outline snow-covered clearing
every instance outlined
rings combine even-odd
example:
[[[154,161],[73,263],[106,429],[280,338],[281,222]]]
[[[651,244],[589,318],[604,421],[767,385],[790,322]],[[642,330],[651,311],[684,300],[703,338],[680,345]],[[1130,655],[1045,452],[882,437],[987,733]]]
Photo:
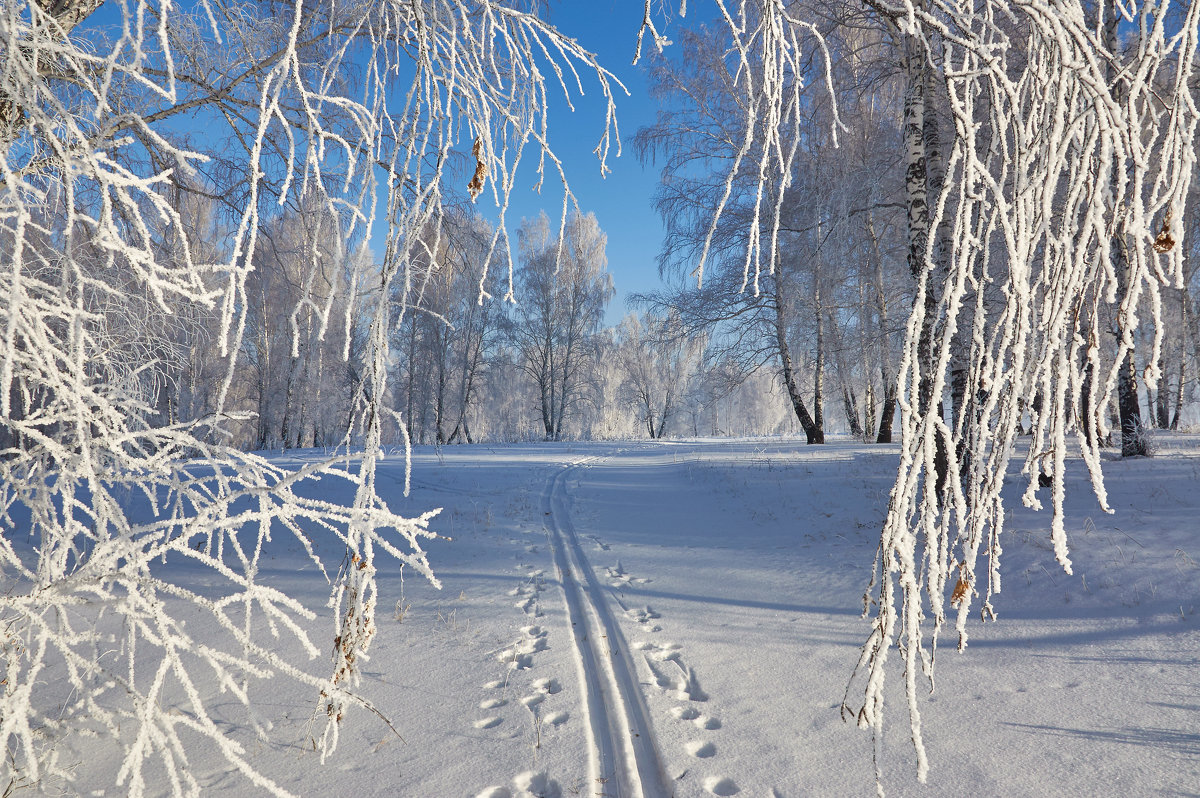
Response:
[[[257,737],[236,702],[213,695],[210,706],[246,745],[252,764],[296,794],[331,796],[646,796],[736,795],[783,798],[874,794],[871,736],[840,720],[838,708],[868,625],[858,617],[896,464],[896,449],[843,442],[811,448],[798,441],[706,441],[465,446],[415,452],[412,497],[403,499],[403,457],[391,459],[380,469],[380,492],[404,515],[444,506],[433,526],[454,540],[433,543],[430,557],[445,586],[441,592],[381,561],[379,629],[361,690],[403,734],[403,742],[367,711],[355,710],[345,725],[340,746],[323,767],[306,743],[315,696],[277,680],[252,687],[268,739]],[[1105,462],[1113,517],[1100,512],[1079,462],[1069,463],[1068,525],[1076,576],[1066,576],[1054,563],[1046,516],[1019,507],[1023,481],[1012,473],[998,622],[974,627],[969,650],[958,656],[947,634],[937,662],[937,693],[921,702],[932,767],[927,788],[916,784],[898,671],[893,674],[881,763],[890,795],[1197,795],[1200,785],[1200,437],[1163,436],[1158,457]],[[279,535],[266,563],[278,585],[319,611],[328,597],[326,584],[290,537]],[[95,756],[94,741],[70,740],[78,778],[70,791],[115,796],[116,760]],[[208,750],[188,751],[208,795],[248,795],[255,790]],[[333,545],[317,540],[319,554],[337,560]],[[333,628],[325,610],[313,629]]]

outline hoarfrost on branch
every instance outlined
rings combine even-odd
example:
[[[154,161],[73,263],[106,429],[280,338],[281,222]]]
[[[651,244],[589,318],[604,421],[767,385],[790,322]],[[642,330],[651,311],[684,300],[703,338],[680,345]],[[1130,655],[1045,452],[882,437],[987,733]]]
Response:
[[[884,525],[874,585],[864,606],[875,618],[855,673],[865,673],[864,699],[857,709],[843,706],[864,728],[882,729],[885,662],[894,644],[901,655],[918,775],[924,780],[927,765],[916,698],[922,672],[933,687],[933,655],[948,614],[953,616],[959,649],[966,645],[968,617],[977,597],[983,618],[993,616],[992,595],[999,591],[1004,507],[1000,491],[1024,413],[1030,413],[1033,433],[1023,471],[1029,481],[1023,502],[1040,510],[1039,480],[1049,478],[1051,503],[1050,533],[1056,558],[1069,574],[1071,567],[1063,517],[1065,456],[1073,438],[1106,510],[1099,446],[1108,433],[1106,411],[1136,327],[1138,302],[1145,293],[1155,316],[1155,339],[1145,362],[1157,365],[1162,338],[1160,289],[1182,281],[1182,247],[1164,247],[1162,234],[1180,240],[1188,190],[1194,173],[1197,109],[1192,95],[1200,6],[1162,2],[1118,4],[1015,2],[871,4],[908,36],[919,39],[931,67],[942,76],[955,128],[941,196],[933,196],[929,229],[947,219],[952,232],[944,264],[937,261],[935,236],[929,236],[901,364],[902,441],[900,466]],[[961,410],[949,424],[933,402],[920,408],[917,389],[928,378],[935,398],[943,395],[953,359],[965,361],[968,376]],[[1111,367],[1101,368],[1105,311],[1114,309],[1121,335]],[[918,348],[922,323],[933,323],[932,357],[923,361]],[[939,452],[948,453],[944,488],[935,490]],[[935,316],[926,319],[925,293],[934,294]],[[954,352],[960,327],[966,344]]]
[[[210,716],[198,684],[217,685],[251,710],[253,681],[282,673],[319,693],[314,742],[323,753],[333,749],[344,712],[367,701],[353,692],[375,630],[377,554],[386,554],[436,582],[422,547],[434,513],[408,519],[391,512],[374,484],[385,422],[390,336],[408,308],[411,262],[440,251],[428,241],[455,196],[484,194],[504,212],[521,157],[561,178],[561,167],[548,143],[547,95],[571,96],[597,84],[607,111],[597,151],[602,163],[616,134],[611,78],[590,53],[517,3],[464,0],[250,3],[203,0],[193,6],[138,0],[121,5],[118,24],[87,21],[99,2],[28,2],[6,3],[0,16],[0,238],[3,242],[0,384],[0,648],[4,649],[0,722],[5,771],[29,782],[67,776],[57,742],[70,733],[105,734],[121,748],[120,785],[136,796],[164,776],[174,794],[199,794],[180,735],[185,728],[203,736],[251,782],[278,795],[286,792],[254,769],[241,747]],[[340,324],[358,373],[352,414],[337,452],[319,462],[291,468],[228,445],[226,429],[245,420],[231,409],[236,361],[246,344],[247,285],[263,228],[279,207],[296,198],[337,220],[338,235],[357,256],[345,258],[340,318],[310,290],[328,249],[310,247],[305,290],[291,317],[315,312],[321,333]],[[216,343],[226,363],[213,407],[201,418],[177,421],[157,401],[170,378],[177,328],[199,313],[216,319]],[[272,586],[258,573],[265,545],[280,535],[293,535],[330,582],[335,625],[331,667],[306,663],[329,649],[312,641],[304,624],[314,613]],[[189,195],[220,203],[230,224],[223,251],[201,248],[180,211]],[[315,479],[347,482],[355,497],[349,507],[313,498]],[[179,576],[188,560],[220,576],[219,590],[200,589]],[[316,530],[344,543],[341,566],[323,560],[311,543]],[[224,637],[200,640],[189,635],[183,619],[198,613],[214,621]],[[43,682],[47,670],[64,671],[72,689],[62,694]],[[382,264],[366,255],[366,242],[384,225]],[[501,222],[489,246],[507,256],[508,244]],[[456,162],[468,150],[474,157],[458,185]]]
[[[842,713],[880,738],[887,657],[894,646],[900,652],[918,775],[923,781],[928,769],[917,698],[922,673],[933,687],[934,651],[948,615],[953,615],[959,649],[967,645],[967,621],[977,598],[982,618],[993,617],[992,595],[999,591],[1004,507],[1000,491],[1024,416],[1031,420],[1032,438],[1024,463],[1026,505],[1040,510],[1039,483],[1050,482],[1050,534],[1056,559],[1069,574],[1071,566],[1063,516],[1065,461],[1071,440],[1078,447],[1100,504],[1108,511],[1099,450],[1109,433],[1107,411],[1134,343],[1139,303],[1146,302],[1155,318],[1145,380],[1157,381],[1163,335],[1161,289],[1184,284],[1182,237],[1188,193],[1196,169],[1194,89],[1200,5],[1159,0],[1124,3],[1022,0],[867,0],[866,5],[910,56],[910,81],[931,74],[944,89],[954,130],[939,193],[934,194],[918,243],[916,292],[900,366],[901,458],[864,607],[873,624],[849,685]],[[741,147],[736,152],[694,274],[702,278],[719,218],[727,209],[736,180],[755,173],[742,288],[758,293],[760,276],[775,269],[783,202],[793,174],[806,83],[821,76],[836,108],[828,55],[837,26],[819,30],[804,20],[805,4],[770,0],[732,5],[718,0],[743,109]],[[939,406],[955,366],[966,371],[961,405],[947,422]],[[823,76],[805,70],[802,33],[825,55]],[[1115,353],[1102,352],[1109,323],[1118,331]],[[857,684],[863,691],[862,703],[849,704]],[[644,22],[656,44],[663,34]],[[948,228],[948,239],[927,233]],[[832,134],[842,125],[834,113]]]
[[[249,3],[203,0],[189,9],[143,0],[122,5],[120,28],[81,25],[100,3],[26,0],[0,10],[0,190],[1,290],[0,429],[0,645],[4,650],[0,735],[10,760],[32,778],[60,771],[54,741],[73,728],[108,733],[122,746],[121,784],[140,795],[150,768],[162,769],[177,795],[197,792],[178,733],[186,727],[206,737],[250,780],[280,795],[207,714],[196,683],[211,678],[249,707],[250,679],[282,672],[320,691],[321,750],[333,747],[357,677],[374,632],[375,554],[381,550],[434,580],[421,544],[432,517],[399,518],[377,494],[374,477],[385,423],[390,336],[410,306],[411,263],[436,261],[445,207],[457,193],[489,198],[501,211],[489,249],[512,260],[503,217],[522,157],[562,178],[548,135],[548,96],[571,97],[598,81],[606,118],[596,150],[602,166],[616,140],[612,76],[579,44],[518,4],[476,0]],[[922,672],[932,679],[937,636],[951,613],[961,648],[976,597],[986,617],[1000,578],[1003,479],[1023,414],[1033,411],[1025,503],[1038,507],[1038,477],[1049,478],[1055,556],[1071,569],[1063,521],[1063,475],[1068,439],[1074,437],[1103,504],[1099,448],[1120,364],[1131,347],[1143,296],[1158,316],[1161,286],[1182,280],[1184,205],[1195,165],[1193,81],[1200,5],[1157,0],[1110,5],[1030,0],[867,0],[880,22],[924,59],[944,88],[955,131],[927,228],[949,227],[948,247],[928,235],[900,371],[903,443],[868,602],[876,611],[856,672],[864,677],[863,702],[848,713],[879,735],[887,655],[899,647],[920,777],[927,771],[916,698]],[[267,220],[291,197],[326,209],[350,250],[339,304],[302,297],[323,333],[338,323],[361,375],[342,445],[334,457],[292,470],[227,445],[235,360],[245,345],[247,283]],[[736,180],[753,177],[742,289],[752,290],[776,261],[781,216],[805,116],[805,83],[817,79],[835,100],[826,35],[799,3],[714,1],[742,98],[742,136],[695,271],[700,277]],[[320,675],[274,653],[274,637],[291,637],[310,657],[320,653],[300,624],[312,613],[258,578],[259,558],[271,534],[292,534],[322,567],[309,536],[316,527],[339,536],[346,554],[331,582],[336,624],[332,669]],[[164,417],[157,402],[182,324],[201,312],[218,319],[216,342],[227,364],[212,411],[186,422]],[[194,244],[181,211],[184,194],[226,203],[228,248],[216,254]],[[164,561],[195,561],[226,579],[218,598],[172,580]],[[953,360],[966,365],[964,403],[949,423],[921,395],[941,397]],[[316,478],[348,480],[356,498],[346,507],[310,498],[304,487]],[[46,707],[34,695],[48,667],[64,668],[73,690]],[[223,642],[189,638],[180,613],[205,613],[227,632]],[[647,0],[635,54],[670,45]],[[1115,311],[1121,335],[1115,362],[1101,355],[1104,314]],[[386,225],[381,265],[361,256],[376,224]],[[306,287],[314,284],[324,249],[312,246]],[[1157,322],[1148,378],[1154,379],[1163,326]],[[195,120],[213,132],[207,141],[186,134]],[[928,356],[921,349],[922,328],[933,330]],[[825,68],[810,74],[807,51]]]

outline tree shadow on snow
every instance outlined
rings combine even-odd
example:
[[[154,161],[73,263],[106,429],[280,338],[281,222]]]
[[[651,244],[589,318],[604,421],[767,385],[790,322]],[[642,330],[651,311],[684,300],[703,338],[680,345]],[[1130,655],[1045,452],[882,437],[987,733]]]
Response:
[[[1090,742],[1106,742],[1147,747],[1169,751],[1191,757],[1200,757],[1200,734],[1165,728],[1082,729],[1076,729],[1046,725],[1002,722],[1007,726],[1034,734],[1081,739]]]

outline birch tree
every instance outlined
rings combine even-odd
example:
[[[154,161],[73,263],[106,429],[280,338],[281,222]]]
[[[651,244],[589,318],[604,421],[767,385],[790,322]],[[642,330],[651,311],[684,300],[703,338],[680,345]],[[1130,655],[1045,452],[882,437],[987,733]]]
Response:
[[[930,198],[930,230],[948,218],[950,230],[944,286],[935,281],[936,242],[925,241],[916,306],[909,323],[902,373],[903,438],[900,470],[891,497],[879,554],[873,628],[858,665],[865,675],[863,702],[845,706],[849,716],[878,733],[882,719],[882,685],[889,649],[899,639],[918,774],[923,779],[927,768],[916,695],[922,674],[933,684],[933,651],[948,616],[952,616],[959,649],[966,647],[968,615],[977,607],[984,618],[994,617],[993,595],[999,591],[1004,513],[1001,486],[1023,409],[1036,395],[1042,398],[1024,471],[1029,481],[1023,502],[1040,509],[1039,478],[1044,467],[1050,482],[1050,538],[1060,567],[1072,569],[1063,519],[1064,470],[1069,438],[1074,438],[1102,505],[1107,509],[1098,446],[1107,431],[1104,409],[1132,348],[1138,301],[1144,292],[1157,319],[1162,286],[1181,280],[1180,224],[1193,171],[1196,110],[1187,82],[1195,61],[1198,9],[1149,1],[1127,12],[1136,30],[1133,56],[1120,57],[1105,44],[1104,25],[1118,10],[1103,6],[1098,19],[1077,3],[1049,7],[1022,3],[967,8],[952,2],[874,6],[915,39],[944,80],[955,128],[942,192]],[[930,402],[948,388],[955,337],[960,328],[970,334],[963,394],[975,403],[950,428]],[[1114,307],[1122,334],[1115,360],[1102,359],[1097,308]],[[938,470],[938,439],[965,458],[950,458],[942,492],[921,489]],[[924,356],[922,340],[932,292],[935,312],[929,357]],[[1162,335],[1155,333],[1146,371],[1152,380]],[[999,284],[998,303],[989,307],[982,287]],[[1123,271],[1112,268],[1115,247],[1129,259]]]
[[[568,217],[562,237],[552,238],[546,215],[524,222],[520,231],[521,267],[518,277],[520,292],[511,320],[511,337],[521,356],[522,368],[535,384],[546,441],[562,439],[566,419],[576,411],[586,385],[583,373],[596,354],[596,336],[614,291],[611,277],[606,270],[606,237],[592,214],[576,213]]]
[[[188,5],[131,0],[105,21],[90,18],[99,0],[16,1],[0,8],[0,296],[0,507],[1,744],[4,770],[30,782],[69,775],[56,757],[57,741],[70,734],[98,734],[117,748],[120,787],[136,797],[153,781],[181,796],[200,793],[179,735],[190,729],[261,791],[285,792],[257,771],[205,705],[206,684],[219,686],[249,708],[257,680],[283,676],[311,689],[316,701],[317,749],[332,751],[347,712],[371,704],[355,689],[375,631],[377,556],[392,557],[436,583],[421,542],[433,536],[432,515],[402,518],[377,494],[374,475],[386,422],[390,335],[409,308],[404,290],[422,230],[436,224],[454,195],[486,200],[503,211],[522,155],[545,178],[562,176],[545,126],[548,94],[580,92],[585,73],[601,98],[597,149],[602,165],[615,134],[611,78],[580,45],[519,4],[474,0],[256,3],[214,0]],[[352,401],[335,456],[295,470],[230,446],[224,431],[251,419],[233,404],[234,381],[247,341],[250,282],[266,229],[283,204],[300,196],[333,219],[352,268],[327,294],[313,291],[322,259],[311,257],[300,273],[289,357],[298,360],[302,343],[342,330],[342,358],[357,357]],[[173,354],[127,347],[128,332],[109,311],[134,296],[166,320],[210,312],[223,375],[203,416],[184,421],[158,413],[153,375],[171,371]],[[308,624],[315,616],[258,573],[263,548],[283,534],[296,539],[331,582],[332,645],[316,642]],[[230,232],[222,250],[203,250],[187,237],[177,200],[180,190],[208,192],[221,203]],[[346,480],[355,496],[347,507],[307,498],[302,486],[315,479]],[[177,580],[181,561],[212,570],[220,583],[216,599]],[[342,567],[317,555],[310,542],[316,528],[340,540]],[[208,616],[220,635],[196,640],[180,619],[193,612]],[[376,225],[386,226],[377,258],[360,256]],[[279,654],[281,636],[299,643],[299,660]],[[502,223],[488,249],[509,255]],[[69,683],[65,698],[50,683]],[[399,306],[378,299],[399,293]]]
[[[810,444],[824,442],[822,349],[818,344],[820,289],[813,270],[816,263],[811,242],[798,239],[812,232],[812,219],[800,219],[803,200],[788,186],[764,185],[755,159],[773,159],[757,140],[763,123],[755,119],[753,80],[763,69],[756,61],[752,70],[725,49],[722,30],[681,31],[680,58],[658,59],[651,65],[652,91],[663,107],[655,124],[639,131],[634,146],[645,161],[662,161],[663,178],[655,202],[667,228],[659,272],[674,277],[698,277],[702,268],[708,269],[700,286],[676,279],[673,290],[649,294],[637,300],[657,314],[676,314],[687,329],[710,335],[718,359],[731,356],[749,371],[770,363],[778,374],[792,408]],[[745,254],[755,252],[765,232],[786,243],[771,253],[773,268],[753,271]],[[763,191],[778,194],[770,203],[777,214],[773,227],[761,214]],[[812,333],[811,358],[806,357],[797,335]],[[791,165],[802,138],[798,127],[790,141]],[[732,161],[737,171],[722,171]]]
[[[495,231],[481,218],[457,212],[448,214],[437,236],[428,234],[430,253],[412,266],[413,280],[405,321],[395,338],[403,354],[396,371],[395,406],[401,410],[408,438],[413,442],[442,444],[462,440],[473,441],[470,416],[480,394],[487,354],[499,332],[500,312],[496,298],[481,299],[481,285],[489,295],[499,284],[497,269],[489,268],[490,243]]]
[[[891,649],[898,647],[919,779],[928,773],[917,699],[922,679],[933,685],[933,650],[951,615],[959,648],[966,647],[971,610],[994,618],[1005,517],[1001,488],[1023,414],[1038,399],[1024,472],[1028,481],[1022,502],[1040,510],[1039,483],[1049,481],[1049,536],[1060,567],[1072,570],[1063,516],[1065,460],[1073,438],[1102,507],[1107,508],[1099,448],[1108,431],[1105,409],[1127,372],[1142,300],[1159,322],[1163,287],[1183,283],[1182,227],[1195,166],[1197,110],[1193,96],[1200,5],[1159,0],[1114,4],[931,0],[868,0],[880,25],[893,27],[905,40],[909,77],[904,130],[909,147],[910,265],[918,281],[900,369],[901,454],[872,581],[863,603],[873,625],[847,692],[844,715],[878,735],[883,723],[883,686]],[[757,294],[782,245],[783,198],[791,182],[805,87],[822,79],[808,67],[813,27],[800,6],[771,1],[719,7],[745,121],[695,269],[705,276],[746,164],[758,168],[743,259],[746,286]],[[931,73],[944,88],[953,127],[939,191],[919,173],[926,79]],[[963,410],[950,426],[936,408],[949,386],[954,357],[961,357]],[[1101,317],[1110,310],[1117,319],[1116,357],[1104,353]],[[1163,326],[1157,322],[1146,361],[1146,379],[1156,381]],[[1109,33],[1123,22],[1130,33],[1118,52]],[[960,328],[970,349],[954,353]]]
[[[623,388],[635,408],[644,431],[651,439],[664,438],[674,417],[680,413],[703,354],[703,337],[690,336],[677,317],[657,317],[646,314],[641,317],[630,315],[620,325],[616,351],[624,377]]]

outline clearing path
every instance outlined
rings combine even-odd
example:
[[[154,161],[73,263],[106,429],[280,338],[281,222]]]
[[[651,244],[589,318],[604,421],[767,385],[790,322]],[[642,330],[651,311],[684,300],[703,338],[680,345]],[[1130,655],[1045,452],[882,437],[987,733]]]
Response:
[[[652,725],[648,716],[634,665],[622,634],[610,610],[608,600],[580,544],[571,516],[565,485],[579,462],[557,472],[548,482],[543,496],[554,552],[555,565],[565,597],[580,682],[588,734],[589,779],[596,788],[596,793],[624,798],[658,798],[671,795],[664,783]]]
[[[359,690],[391,721],[403,739],[366,711],[354,710],[343,725],[339,749],[322,764],[312,749],[314,695],[286,678],[250,680],[257,716],[251,719],[213,685],[202,685],[207,708],[234,733],[248,760],[295,795],[418,798],[786,798],[875,795],[871,736],[842,721],[837,710],[868,627],[859,615],[896,466],[896,449],[837,440],[824,446],[776,440],[458,446],[415,450],[412,497],[403,498],[403,458],[385,461],[379,479],[396,487],[391,506],[408,516],[444,507],[431,526],[446,538],[429,544],[430,559],[444,587],[440,590],[380,559],[378,630]],[[878,753],[890,796],[1197,796],[1200,761],[1200,437],[1163,435],[1158,456],[1105,462],[1112,516],[1099,511],[1080,462],[1068,462],[1067,527],[1076,574],[1069,577],[1055,566],[1045,517],[1019,505],[1024,486],[1014,467],[1006,484],[1012,510],[1004,533],[1004,592],[994,598],[998,622],[973,626],[970,647],[960,656],[947,639],[938,653],[937,693],[919,698],[931,767],[928,786],[916,783],[899,666],[889,676],[886,728]],[[326,580],[289,536],[280,536],[263,553],[261,574],[317,614],[307,629],[324,653],[333,628]],[[100,753],[103,740],[82,740],[57,752],[77,778],[61,792],[116,796],[116,762]],[[187,750],[207,797],[251,795],[254,788],[210,751],[196,745]],[[342,551],[317,529],[312,546],[335,565]],[[351,501],[336,485],[320,498]],[[320,674],[329,666],[323,652],[309,667]],[[170,794],[165,778],[147,794]],[[188,628],[198,637],[222,630]]]
[[[573,541],[629,647],[667,784],[675,796],[866,796],[874,794],[870,736],[839,719],[838,707],[867,625],[858,618],[896,463],[888,448],[842,442],[822,447],[773,440],[645,444],[581,463],[556,478],[567,496]],[[1006,591],[997,596],[998,623],[973,624],[970,648],[958,655],[948,640],[939,654],[937,692],[920,700],[932,764],[928,786],[915,782],[899,669],[891,673],[888,722],[880,752],[887,792],[899,796],[986,795],[1035,796],[1195,794],[1200,780],[1200,565],[1200,490],[1200,445],[1183,436],[1157,458],[1105,463],[1116,516],[1100,513],[1080,463],[1070,464],[1069,522],[1077,575],[1067,577],[1053,562],[1045,516],[1020,507],[1021,481],[1013,469],[1004,557]]]

